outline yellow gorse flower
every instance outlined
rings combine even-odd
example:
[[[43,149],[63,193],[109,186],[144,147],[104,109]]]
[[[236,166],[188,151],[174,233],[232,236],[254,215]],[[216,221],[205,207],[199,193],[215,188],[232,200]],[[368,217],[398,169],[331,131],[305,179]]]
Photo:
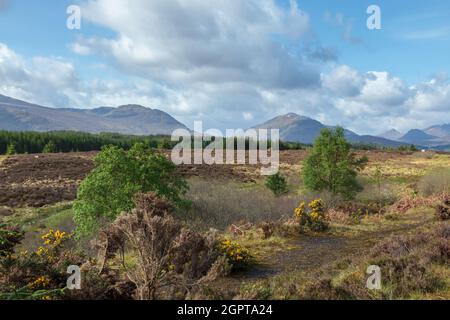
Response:
[[[28,284],[27,286],[31,289],[46,288],[50,283],[50,281],[48,277],[46,276],[40,276],[34,281]]]
[[[301,217],[303,216],[305,212],[304,207],[305,209],[305,203],[303,202],[302,201],[296,209],[295,207],[294,214],[297,219],[303,218]]]
[[[231,263],[234,265],[244,264],[250,261],[251,257],[251,256],[248,250],[236,242],[234,242],[228,239],[224,239],[226,240],[221,241],[220,246],[221,251],[223,251]]]
[[[63,241],[69,237],[66,232],[58,230],[54,231],[53,229],[50,229],[49,232],[42,236],[45,245],[56,246],[60,245]]]
[[[321,199],[315,199],[308,204],[309,210],[309,211],[305,209],[305,202],[301,202],[298,206],[298,207],[294,209],[294,216],[297,220],[304,221],[306,221],[302,219],[304,218],[307,220],[318,221],[323,219],[324,217],[325,212],[323,202]]]

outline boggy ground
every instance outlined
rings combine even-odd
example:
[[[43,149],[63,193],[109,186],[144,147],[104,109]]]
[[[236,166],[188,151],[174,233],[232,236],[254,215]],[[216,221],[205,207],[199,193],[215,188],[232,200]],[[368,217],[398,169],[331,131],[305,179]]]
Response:
[[[437,221],[433,208],[419,207],[398,216],[393,220],[380,216],[366,217],[357,224],[346,224],[332,223],[329,231],[321,234],[307,232],[299,235],[286,238],[271,238],[261,241],[255,240],[255,234],[251,232],[238,236],[233,237],[235,241],[244,244],[254,252],[256,257],[254,265],[250,269],[219,280],[212,287],[223,294],[222,298],[232,298],[240,294],[242,288],[263,283],[275,283],[281,279],[293,277],[300,279],[308,279],[312,281],[322,272],[333,274],[341,264],[358,263],[364,262],[364,258],[377,243],[387,238],[416,232],[422,228],[434,225]],[[364,289],[364,281],[360,286]]]
[[[1,158],[0,165],[0,206],[16,207],[37,207],[75,199],[77,186],[93,168],[93,159],[97,152],[76,152],[72,153],[24,155],[17,155]],[[432,166],[444,166],[450,163],[450,155],[429,152],[425,154],[409,152],[361,151],[357,154],[368,156],[370,163],[363,175],[369,176],[377,165],[386,168],[385,176],[392,178],[408,178],[424,174]],[[180,165],[177,169],[179,173],[186,177],[195,177],[222,182],[229,180],[246,183],[257,183],[261,178],[258,165]],[[308,154],[307,150],[280,151],[280,166],[282,171],[289,175],[298,175],[301,169],[301,164]],[[168,155],[170,151],[164,151]]]

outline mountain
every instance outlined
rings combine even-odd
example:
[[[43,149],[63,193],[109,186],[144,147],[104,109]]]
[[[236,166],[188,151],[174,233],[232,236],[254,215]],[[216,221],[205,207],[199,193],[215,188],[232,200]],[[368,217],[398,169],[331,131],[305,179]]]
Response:
[[[316,120],[293,113],[290,113],[276,117],[264,123],[253,127],[256,129],[280,129],[280,139],[284,141],[300,142],[301,143],[312,144],[323,128],[333,128],[335,127],[325,125]],[[404,143],[390,140],[385,138],[367,135],[359,135],[349,130],[345,129],[344,128],[346,137],[351,143],[375,144],[384,146],[397,147],[405,144]]]
[[[450,123],[448,124],[438,125],[432,126],[428,128],[425,129],[424,132],[433,136],[441,138],[450,138]]]
[[[410,144],[421,145],[431,147],[441,146],[450,143],[450,137],[444,138],[439,137],[429,134],[422,130],[416,129],[412,129],[398,140]]]
[[[280,139],[283,141],[287,141],[307,143],[309,144],[314,142],[315,139],[322,128],[324,128],[324,125],[317,121],[310,118],[298,115],[294,113],[290,113],[288,114],[276,117],[260,125],[253,127],[256,129],[280,129]]]
[[[412,143],[425,144],[429,143],[434,140],[438,138],[436,137],[428,134],[421,130],[417,129],[413,129],[409,131],[398,140],[403,141],[407,143]]]
[[[379,137],[386,138],[384,139],[395,140],[393,141],[400,139],[403,135],[402,133],[394,129],[389,130],[379,135]]]
[[[144,135],[154,135],[159,134],[170,135],[174,130],[179,128],[186,129],[188,128],[168,114],[160,110],[148,108],[138,105],[124,105],[116,108],[110,107],[103,107],[91,109],[49,108],[0,95],[0,129],[12,131],[48,131],[67,130],[89,132],[93,133],[106,132],[113,132],[125,134]]]

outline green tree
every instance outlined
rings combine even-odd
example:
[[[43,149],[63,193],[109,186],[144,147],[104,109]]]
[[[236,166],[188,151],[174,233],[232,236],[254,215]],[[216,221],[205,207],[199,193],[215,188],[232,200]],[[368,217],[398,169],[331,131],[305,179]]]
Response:
[[[96,230],[103,222],[112,221],[122,212],[129,212],[133,207],[133,199],[136,193],[153,191],[159,196],[168,200],[179,207],[187,206],[188,202],[182,198],[188,189],[186,181],[175,172],[176,166],[163,155],[154,151],[148,146],[143,143],[136,143],[128,152],[115,146],[106,146],[95,158],[95,168],[85,179],[81,184],[78,190],[77,198],[74,204],[74,219],[77,225],[77,235],[84,235],[89,234]]]
[[[268,188],[277,196],[279,196],[287,192],[288,191],[286,179],[278,172],[275,174],[267,177],[265,185]]]
[[[351,150],[351,145],[346,141],[343,128],[339,127],[335,129],[323,129],[315,142],[310,156],[306,159],[303,170],[303,178],[305,186],[309,189],[316,191],[328,190],[335,194],[340,194],[347,198],[353,198],[362,188],[357,181],[357,173],[363,169],[368,161],[367,157],[357,158]]]
[[[53,141],[49,141],[44,147],[42,151],[42,153],[53,153],[57,152],[55,143]]]
[[[14,143],[10,143],[7,147],[6,152],[5,154],[8,155],[13,155],[17,153],[16,150],[15,145]]]

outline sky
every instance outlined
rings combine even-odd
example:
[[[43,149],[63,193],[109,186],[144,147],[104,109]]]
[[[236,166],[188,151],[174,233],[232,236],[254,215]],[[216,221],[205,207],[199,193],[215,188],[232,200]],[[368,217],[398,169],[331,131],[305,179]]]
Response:
[[[203,120],[205,128],[229,129],[248,128],[281,114],[292,112],[311,117],[330,125],[342,125],[361,134],[377,134],[392,128],[402,131],[450,122],[450,80],[450,2],[446,0],[395,0],[323,0],[319,1],[269,0],[85,0],[0,0],[0,94],[52,107],[88,108],[137,104],[165,111],[191,128],[195,120]],[[81,29],[67,29],[67,8],[72,5],[80,6]],[[381,15],[381,29],[370,30],[367,26],[369,5],[378,5]]]

